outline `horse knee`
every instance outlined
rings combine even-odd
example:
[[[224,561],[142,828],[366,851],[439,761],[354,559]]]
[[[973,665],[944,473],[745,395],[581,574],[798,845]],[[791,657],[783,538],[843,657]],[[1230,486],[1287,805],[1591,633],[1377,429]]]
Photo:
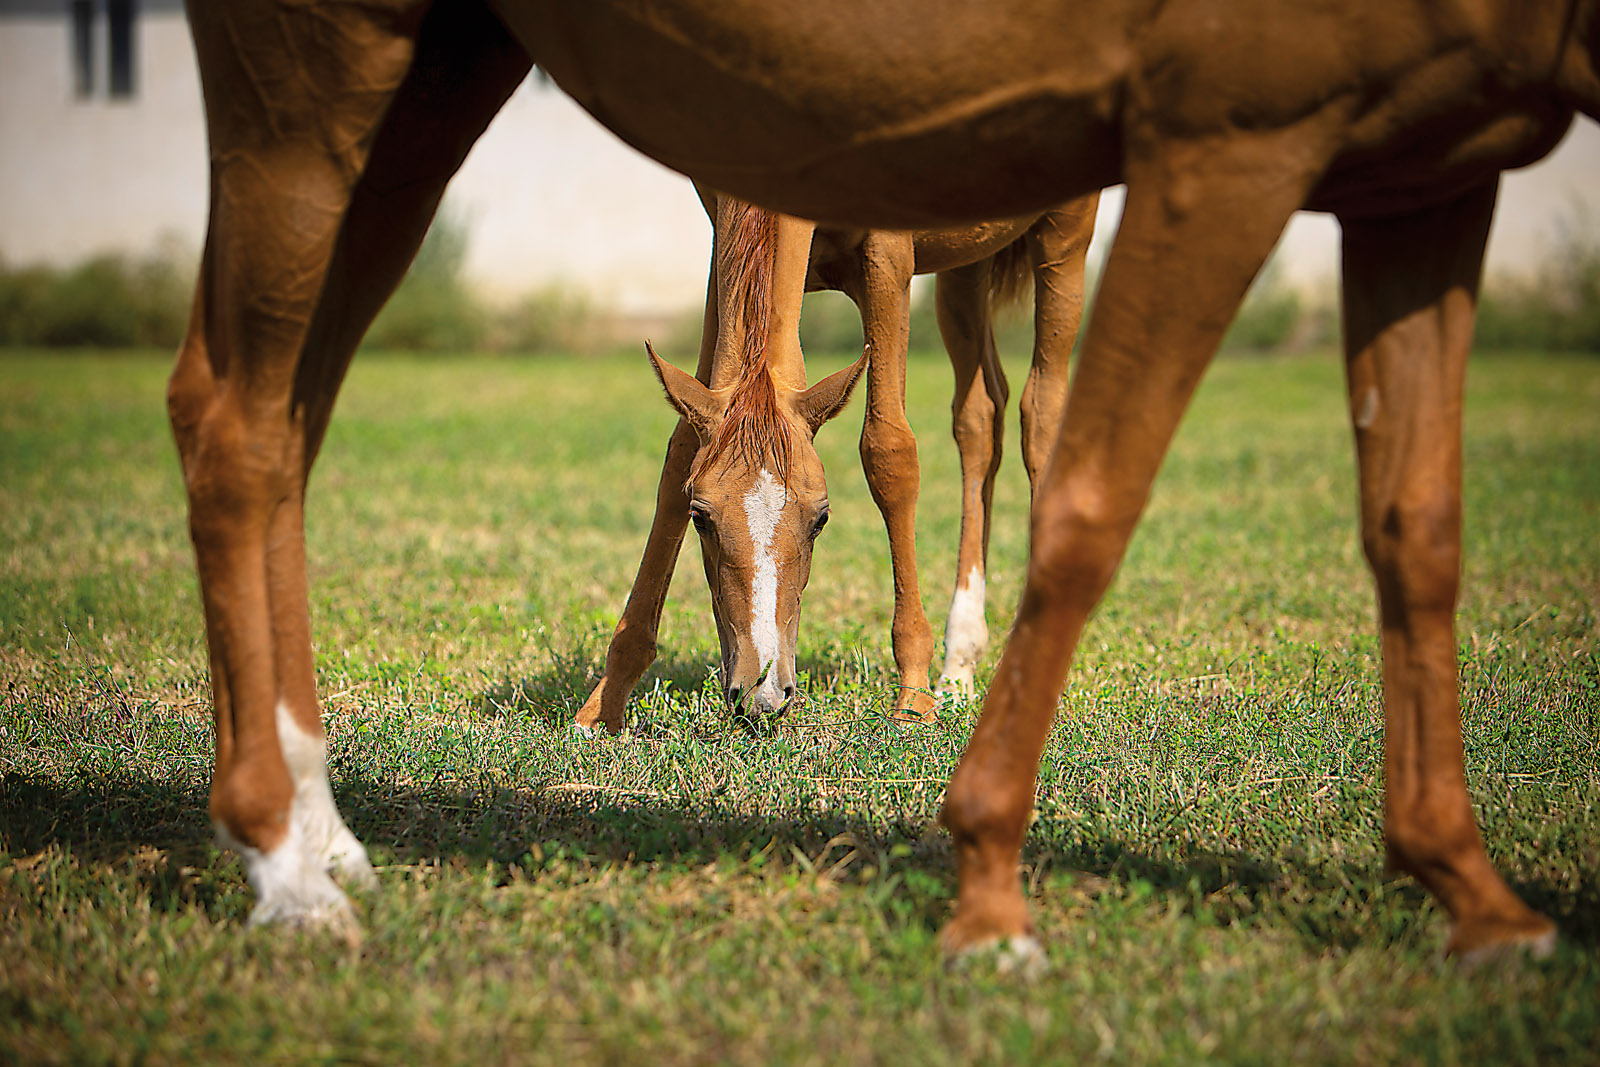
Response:
[[[957,444],[964,468],[970,466],[986,470],[993,462],[993,458],[999,451],[995,430],[1001,408],[984,388],[973,387],[963,396],[958,396],[952,406],[952,436]]]
[[[1453,612],[1459,583],[1460,546],[1459,537],[1459,498],[1453,493],[1442,491],[1393,498],[1363,517],[1363,545],[1365,554],[1377,580],[1385,615]]]
[[[1109,585],[1144,503],[1134,494],[1118,492],[1094,479],[1080,479],[1037,501],[1031,516],[1032,540],[1028,572],[1028,589],[1051,602],[1069,603],[1085,608],[1093,605]]]
[[[197,308],[167,384],[167,406],[169,421],[181,457],[193,450],[195,436],[206,412],[215,399],[215,379],[211,369],[206,345],[203,339],[204,325],[197,299]]]
[[[196,401],[179,387],[175,401],[169,389],[169,405],[178,413],[173,416],[185,486],[190,506],[190,533],[197,546],[226,545],[246,531],[263,532],[276,505],[294,493],[297,479],[302,473],[300,442],[287,425],[275,426],[259,418],[246,417],[239,404],[223,394]]]
[[[668,441],[665,458],[665,466],[669,468],[677,467],[687,470],[700,449],[700,442],[696,431],[687,420],[680,419]]]
[[[908,424],[887,422],[869,419],[863,430],[860,441],[860,455],[869,486],[875,499],[881,505],[914,501],[918,491],[920,472],[917,444]]]

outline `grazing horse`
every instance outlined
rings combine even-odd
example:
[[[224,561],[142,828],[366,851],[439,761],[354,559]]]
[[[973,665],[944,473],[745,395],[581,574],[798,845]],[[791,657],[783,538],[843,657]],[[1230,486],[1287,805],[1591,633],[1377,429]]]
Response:
[[[750,330],[772,328],[771,348],[800,359],[797,339],[790,336],[803,291],[843,291],[861,311],[867,366],[867,408],[859,446],[866,479],[888,531],[895,598],[891,632],[897,672],[897,716],[924,721],[934,718],[934,701],[928,687],[933,635],[921,601],[915,550],[915,510],[919,487],[917,446],[903,408],[912,275],[935,272],[938,319],[956,377],[953,424],[962,469],[962,514],[955,589],[946,625],[941,691],[966,691],[987,642],[984,587],[994,482],[1000,459],[1008,387],[993,340],[990,305],[1012,298],[1031,276],[1035,295],[1035,343],[1021,406],[1024,461],[1031,485],[1043,471],[1065,401],[1068,360],[1081,318],[1085,261],[1100,198],[1096,192],[1034,217],[925,231],[868,230],[784,221],[779,243],[788,255],[809,256],[809,265],[776,272],[790,284],[775,287],[770,298],[785,309],[757,322],[736,285],[756,274],[722,249],[736,247],[727,232],[732,199],[700,190],[716,233],[697,380],[722,389],[739,380],[754,348]],[[760,715],[777,713],[792,694],[800,597],[809,577],[810,551],[774,554],[760,544],[767,532],[748,523],[743,504],[768,472],[758,464],[718,462],[695,457],[716,439],[715,432],[698,432],[690,413],[697,390],[657,366],[670,400],[684,416],[669,442],[657,493],[657,507],[638,572],[607,651],[604,672],[575,718],[579,727],[621,730],[626,699],[656,655],[660,616],[688,520],[698,531],[720,641],[722,673],[729,706],[739,707],[747,694]],[[821,478],[808,438],[798,438],[797,476]],[[805,493],[793,490],[781,498],[801,516]],[[804,382],[803,361],[788,373]]]
[[[808,388],[798,332],[800,303],[811,243],[812,224],[724,197],[717,206],[713,278],[717,290],[707,304],[708,337],[701,346],[708,358],[716,332],[708,329],[713,316],[726,324],[734,346],[729,358],[714,361],[706,384],[659,359],[647,343],[651,363],[669,400],[696,441],[693,461],[674,487],[664,476],[658,499],[687,496],[687,503],[674,514],[692,519],[699,533],[706,575],[711,586],[729,705],[739,709],[748,695],[757,714],[773,715],[789,701],[795,689],[794,650],[800,610],[800,594],[809,576],[812,545],[829,518],[824,470],[811,440],[822,424],[840,412],[869,363],[870,347],[855,363]],[[674,560],[684,527],[680,517],[667,562]]]
[[[1387,856],[1436,896],[1453,921],[1449,950],[1466,956],[1551,943],[1554,926],[1516,897],[1487,858],[1465,786],[1453,617],[1459,582],[1462,382],[1498,174],[1550,152],[1578,113],[1600,118],[1600,0],[1367,0],[1297,4],[1252,0],[994,0],[988,3],[711,0],[383,0],[351,6],[191,0],[189,14],[206,101],[211,166],[210,221],[191,322],[167,394],[188,497],[210,653],[217,736],[210,814],[243,855],[262,918],[346,920],[349,906],[328,872],[361,879],[367,863],[329,794],[309,632],[303,530],[304,489],[350,355],[417,248],[451,173],[536,58],[557,84],[629,143],[716,189],[802,217],[900,229],[1020,215],[1123,181],[1128,194],[1056,445],[1034,500],[1029,570],[1017,618],[973,737],[947,790],[943,819],[953,838],[960,884],[947,947],[1033,943],[1017,867],[1043,747],[1082,627],[1116,571],[1178,421],[1240,300],[1294,210],[1333,211],[1343,224],[1343,301],[1349,405],[1358,455],[1362,540],[1377,583],[1385,696]]]

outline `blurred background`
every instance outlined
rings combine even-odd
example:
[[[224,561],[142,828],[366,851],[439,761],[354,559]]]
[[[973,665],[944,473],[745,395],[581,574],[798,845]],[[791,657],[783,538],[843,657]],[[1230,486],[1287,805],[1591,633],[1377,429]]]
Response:
[[[0,344],[36,346],[175,346],[181,334],[206,217],[206,148],[200,90],[180,0],[0,0]],[[367,339],[371,347],[428,351],[601,352],[655,338],[680,364],[693,357],[709,252],[710,229],[688,180],[653,164],[618,141],[535,73],[518,91],[471,154],[405,284]],[[1479,346],[1600,351],[1600,126],[1580,121],[1553,157],[1506,178],[1490,247]],[[1230,336],[1228,348],[1280,351],[1324,347],[1336,338],[1337,224],[1326,216],[1300,215],[1291,225]],[[804,330],[807,348],[845,351],[861,343],[854,309],[836,293],[808,296]],[[929,285],[919,283],[912,347],[937,348]],[[1029,316],[1020,311],[1002,323],[1001,350],[1016,352],[1029,346]],[[1092,263],[1102,260],[1122,199],[1115,189],[1104,200]]]

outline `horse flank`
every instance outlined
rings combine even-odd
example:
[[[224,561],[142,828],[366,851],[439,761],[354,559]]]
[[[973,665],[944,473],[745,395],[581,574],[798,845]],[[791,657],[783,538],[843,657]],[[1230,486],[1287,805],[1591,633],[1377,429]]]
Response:
[[[786,478],[791,456],[790,429],[779,410],[776,389],[768,361],[768,343],[772,318],[772,295],[778,221],[777,214],[743,201],[734,201],[730,209],[736,214],[730,241],[718,250],[718,277],[732,280],[734,299],[728,303],[739,308],[739,371],[725,416],[712,439],[703,446],[690,468],[691,483],[722,456],[731,451],[753,467],[766,463],[780,482]]]

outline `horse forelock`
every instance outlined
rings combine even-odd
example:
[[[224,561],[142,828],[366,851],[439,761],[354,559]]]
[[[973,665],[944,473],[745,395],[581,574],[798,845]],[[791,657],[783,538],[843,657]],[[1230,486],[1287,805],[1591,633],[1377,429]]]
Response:
[[[690,470],[691,481],[724,456],[732,453],[754,469],[767,468],[781,481],[787,478],[792,449],[792,431],[779,408],[776,387],[768,360],[768,343],[772,320],[772,295],[778,225],[777,214],[743,201],[734,201],[731,208],[735,215],[727,246],[718,248],[718,278],[731,279],[732,306],[739,308],[739,371],[724,418],[713,437],[701,449]]]

